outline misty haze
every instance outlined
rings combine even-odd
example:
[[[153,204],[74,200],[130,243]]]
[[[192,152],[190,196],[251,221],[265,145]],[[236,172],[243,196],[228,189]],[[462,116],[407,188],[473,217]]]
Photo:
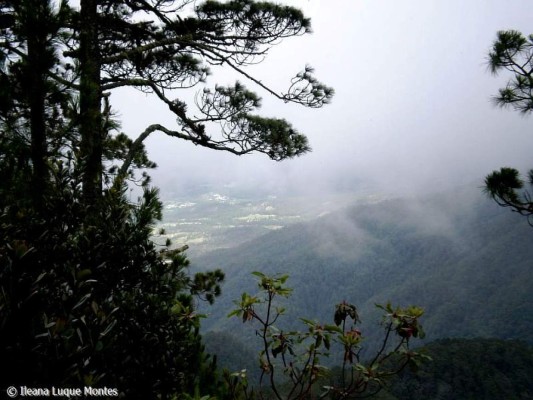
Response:
[[[106,398],[233,400],[258,398],[283,400],[376,398],[381,400],[484,399],[533,399],[533,199],[532,128],[533,94],[533,4],[527,0],[506,1],[282,0],[263,2],[252,0],[0,0],[0,361],[3,372],[0,389],[11,398],[54,393],[95,393]]]

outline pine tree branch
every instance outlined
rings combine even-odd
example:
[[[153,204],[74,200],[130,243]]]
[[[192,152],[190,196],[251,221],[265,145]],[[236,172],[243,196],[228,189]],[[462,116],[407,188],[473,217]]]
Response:
[[[71,89],[79,90],[81,86],[70,81],[65,79],[60,76],[49,70],[44,71],[48,76],[56,81],[61,84]],[[1,47],[3,47],[12,52],[23,59],[27,59],[27,54],[12,46],[7,42],[3,42],[5,43],[0,43]]]
[[[257,150],[256,147],[245,148],[241,146],[241,150],[226,146],[222,144],[230,141],[223,141],[219,142],[215,141],[205,141],[199,138],[194,137],[188,134],[171,130],[159,124],[153,124],[146,128],[136,139],[132,144],[126,157],[124,160],[122,165],[118,172],[116,180],[123,180],[126,176],[136,156],[142,149],[143,142],[154,132],[159,131],[164,133],[169,136],[192,142],[196,145],[200,145],[215,150],[226,151],[236,155],[243,155]]]

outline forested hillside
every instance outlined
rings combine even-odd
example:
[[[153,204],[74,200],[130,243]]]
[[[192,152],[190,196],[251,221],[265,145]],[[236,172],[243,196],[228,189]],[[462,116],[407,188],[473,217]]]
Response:
[[[264,236],[237,248],[218,251],[195,261],[196,268],[221,267],[227,275],[221,298],[214,307],[206,310],[211,316],[202,323],[205,331],[227,330],[238,336],[247,330],[240,322],[225,318],[242,291],[256,293],[254,280],[249,272],[257,270],[267,273],[287,272],[290,276],[288,284],[295,289],[287,304],[288,321],[296,321],[296,317],[316,318],[331,324],[335,304],[345,300],[358,305],[362,321],[362,330],[372,344],[372,335],[378,327],[379,317],[373,304],[390,301],[399,305],[418,304],[427,310],[422,321],[429,341],[449,337],[492,337],[506,339],[518,339],[533,342],[533,315],[528,311],[533,301],[533,282],[531,268],[533,231],[526,221],[488,201],[478,189],[459,189],[455,191],[425,197],[388,200],[379,203],[352,207],[323,217],[310,223],[298,224]],[[247,346],[253,347],[253,338],[249,336]]]
[[[509,400],[530,399],[533,395],[533,348],[524,343],[516,341],[504,341],[492,339],[478,339],[444,339],[428,344],[424,350],[432,357],[433,362],[424,364],[419,371],[415,374],[408,370],[393,380],[390,389],[380,394],[376,399],[385,400],[458,400],[462,399]]]

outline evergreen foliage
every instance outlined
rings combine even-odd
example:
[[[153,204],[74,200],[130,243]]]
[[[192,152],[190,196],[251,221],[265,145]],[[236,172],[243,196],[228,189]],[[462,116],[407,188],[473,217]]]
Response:
[[[149,176],[142,170],[155,167],[144,150],[143,141],[155,130],[205,147],[237,154],[262,152],[276,161],[308,152],[307,138],[282,119],[260,117],[253,112],[261,105],[259,97],[238,83],[231,87],[204,87],[210,65],[224,65],[280,99],[316,108],[328,102],[334,91],[315,80],[309,67],[295,77],[286,93],[277,93],[244,71],[243,67],[266,55],[268,48],[285,38],[310,32],[309,20],[294,8],[244,0],[226,2],[208,1],[195,6],[189,0],[81,0],[79,10],[70,6],[67,1],[31,0],[0,0],[0,338],[1,390],[10,385],[82,386],[113,387],[128,398],[167,398],[222,394],[212,361],[206,356],[199,333],[198,298],[212,303],[219,294],[223,273],[218,270],[189,275],[187,260],[180,250],[162,249],[151,242],[155,221],[162,217],[157,190],[149,187]],[[176,118],[177,126],[172,129],[156,124],[148,127],[133,140],[120,131],[110,101],[111,90],[128,86],[153,94]],[[197,97],[198,117],[187,111],[187,104],[173,97],[175,89],[188,89],[199,84],[204,88]],[[141,185],[143,195],[133,204],[125,195],[130,181]]]
[[[533,350],[530,345],[517,341],[508,341],[478,338],[476,339],[444,339],[430,343],[424,347],[424,351],[432,358],[432,362],[421,365],[416,374],[409,370],[404,370],[399,376],[394,378],[387,394],[379,395],[376,399],[389,400],[468,400],[472,399],[499,400],[518,400],[531,398],[533,394]]]
[[[80,208],[81,198],[70,191],[68,177],[55,183],[60,194],[44,200],[49,213],[47,219],[37,219],[30,209],[22,207],[4,207],[7,211],[2,217],[2,251],[0,281],[2,285],[0,339],[2,343],[1,359],[5,367],[1,385],[41,385],[98,386],[117,387],[129,397],[152,398],[158,394],[164,397],[183,391],[191,393],[200,378],[195,372],[207,366],[199,334],[199,316],[194,313],[191,278],[187,274],[187,261],[180,253],[164,260],[149,238],[154,219],[161,207],[153,190],[147,190],[139,204],[133,207],[125,202],[123,194],[109,195],[101,201],[98,215],[92,214],[90,226],[83,223],[84,212]]]
[[[496,39],[489,54],[489,66],[492,73],[496,74],[503,71],[510,72],[511,76],[505,88],[500,89],[498,95],[494,97],[494,103],[501,107],[510,107],[522,114],[530,114],[533,110],[533,34],[526,37],[516,30],[498,31]],[[501,206],[508,207],[522,215],[527,217],[529,224],[533,226],[531,218],[533,214],[533,202],[530,192],[522,189],[527,184],[533,188],[533,170],[529,171],[525,180],[516,168],[504,167],[487,176],[485,180],[485,192]]]

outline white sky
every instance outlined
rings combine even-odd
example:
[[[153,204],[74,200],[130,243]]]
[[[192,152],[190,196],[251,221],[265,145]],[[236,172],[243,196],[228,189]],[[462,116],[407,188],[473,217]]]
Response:
[[[533,166],[531,155],[533,144],[532,120],[509,110],[496,108],[489,100],[505,82],[506,76],[494,77],[487,70],[486,57],[498,30],[515,29],[527,34],[533,33],[533,1],[518,0],[287,0],[282,2],[300,7],[312,18],[313,34],[289,39],[272,49],[269,57],[261,64],[248,69],[255,76],[282,92],[293,75],[309,63],[315,68],[318,79],[337,90],[332,103],[320,110],[310,110],[278,101],[242,78],[238,79],[263,97],[262,115],[285,118],[309,137],[313,152],[297,159],[276,163],[259,154],[240,157],[215,152],[158,135],[147,140],[149,155],[160,166],[152,174],[164,197],[179,192],[183,185],[214,182],[242,185],[243,189],[278,187],[330,190],[339,186],[352,186],[357,191],[357,183],[374,184],[387,191],[434,190],[446,185],[470,183],[481,187],[484,175],[501,166],[514,166],[524,170]],[[173,128],[174,120],[163,105],[138,92],[122,91],[112,95],[125,131],[134,137],[150,124],[158,122]],[[231,73],[216,71],[207,81],[211,87],[218,83],[229,83],[237,77]],[[191,97],[182,91],[175,96]]]

